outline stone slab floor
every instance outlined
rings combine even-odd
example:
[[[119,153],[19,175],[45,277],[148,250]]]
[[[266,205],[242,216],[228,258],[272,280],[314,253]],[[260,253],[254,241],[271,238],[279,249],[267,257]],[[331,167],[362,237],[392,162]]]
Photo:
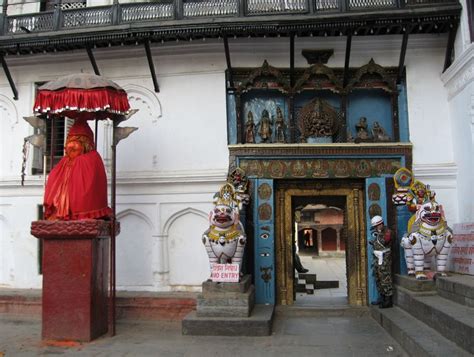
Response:
[[[21,356],[55,356],[59,355],[78,356],[228,356],[345,356],[407,356],[400,346],[369,316],[342,316],[336,317],[324,316],[320,317],[310,316],[282,316],[275,319],[272,335],[267,337],[182,336],[180,321],[119,321],[117,327],[117,335],[113,337],[103,337],[90,343],[62,346],[47,345],[40,340],[41,320],[18,315],[0,314],[0,357]]]

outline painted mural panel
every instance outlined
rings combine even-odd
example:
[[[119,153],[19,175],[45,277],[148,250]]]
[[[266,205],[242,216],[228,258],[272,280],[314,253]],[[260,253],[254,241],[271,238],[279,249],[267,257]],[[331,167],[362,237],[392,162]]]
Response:
[[[263,160],[243,159],[239,160],[239,166],[246,172],[249,177],[272,178],[276,179],[289,178],[346,178],[355,177],[359,178],[378,177],[383,175],[395,173],[400,167],[400,160],[391,158],[371,159],[352,158],[348,159],[307,159],[303,160],[281,159],[267,159]]]
[[[387,222],[387,207],[385,182],[385,178],[381,177],[382,178],[368,178],[366,181],[366,214],[367,236],[367,253],[368,289],[369,301],[370,303],[379,300],[379,294],[376,285],[374,272],[372,266],[374,261],[373,248],[369,242],[373,240],[371,226],[371,218],[376,215],[380,215],[384,220],[384,222]]]
[[[274,193],[273,180],[265,179],[258,179],[253,182],[255,189],[253,193],[254,207],[254,217],[256,217],[256,223],[254,239],[255,269],[256,303],[265,304],[275,304],[275,261],[274,254],[275,250],[274,235]]]

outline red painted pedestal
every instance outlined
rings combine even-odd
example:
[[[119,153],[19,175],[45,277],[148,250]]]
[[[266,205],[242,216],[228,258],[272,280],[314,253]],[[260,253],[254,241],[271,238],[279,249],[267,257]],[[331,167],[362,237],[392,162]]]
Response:
[[[38,221],[32,222],[31,231],[32,235],[43,240],[43,258],[42,335],[43,339],[90,341],[106,333],[108,325],[107,302],[107,296],[109,264],[108,253],[110,233],[110,222],[99,220],[80,220],[78,221]]]

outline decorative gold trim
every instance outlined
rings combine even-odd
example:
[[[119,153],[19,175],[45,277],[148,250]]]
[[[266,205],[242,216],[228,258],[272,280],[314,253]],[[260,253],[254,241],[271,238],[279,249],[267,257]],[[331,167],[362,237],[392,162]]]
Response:
[[[294,273],[292,251],[292,239],[293,233],[292,218],[292,198],[296,196],[345,196],[346,202],[347,236],[349,237],[346,248],[348,299],[349,304],[353,306],[365,306],[367,302],[367,268],[366,235],[364,222],[363,191],[362,187],[352,187],[349,182],[344,188],[339,185],[333,187],[327,183],[322,189],[312,188],[295,188],[291,184],[278,188],[277,193],[276,244],[277,292],[277,302],[283,305],[291,305],[294,301],[294,289],[293,285]]]

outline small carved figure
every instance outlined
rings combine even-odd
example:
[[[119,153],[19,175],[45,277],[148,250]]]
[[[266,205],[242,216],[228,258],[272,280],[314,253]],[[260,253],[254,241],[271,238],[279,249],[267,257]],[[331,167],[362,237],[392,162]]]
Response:
[[[250,110],[248,113],[246,124],[246,135],[245,139],[246,143],[255,143],[255,125],[253,117],[253,114]]]
[[[391,267],[392,262],[391,251],[392,232],[384,224],[383,217],[376,215],[371,220],[371,229],[373,230],[372,235],[373,239],[369,243],[372,245],[374,258],[372,266],[376,281],[377,289],[382,299],[376,303],[381,308],[385,308],[392,307],[393,303],[392,304],[393,289]]]
[[[386,134],[385,129],[380,125],[378,121],[375,121],[372,128],[372,134],[374,141],[379,142],[383,142],[390,141],[390,137]]]
[[[262,143],[267,143],[271,142],[272,134],[272,121],[269,116],[269,114],[267,110],[263,110],[261,119],[258,125],[259,125],[258,133],[261,139]]]
[[[367,119],[366,117],[362,117],[358,120],[360,121],[355,125],[356,129],[356,135],[357,139],[364,140],[368,140],[369,138],[368,128]]]
[[[276,142],[281,143],[285,143],[285,124],[282,112],[280,107],[277,107],[276,111],[277,113],[277,117],[275,123],[276,128],[275,129],[275,136]]]

